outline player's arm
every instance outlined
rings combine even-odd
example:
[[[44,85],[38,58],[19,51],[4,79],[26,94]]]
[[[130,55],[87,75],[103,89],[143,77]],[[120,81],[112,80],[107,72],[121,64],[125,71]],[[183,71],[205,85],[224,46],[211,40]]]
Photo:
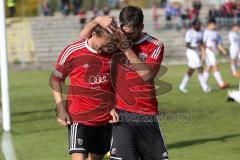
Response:
[[[222,44],[218,44],[218,48],[223,55],[227,55],[227,51],[225,49]]]
[[[225,48],[223,47],[222,43],[219,42],[217,45],[218,49],[223,55],[227,55],[227,52]]]
[[[86,25],[80,33],[79,35],[80,39],[88,39],[91,35],[93,29],[98,25],[99,25],[106,29],[107,30],[109,31],[107,32],[113,33],[113,32],[117,26],[114,22],[114,17],[112,16],[98,16],[95,18]]]
[[[133,46],[129,45],[128,47],[124,48],[121,47],[121,45],[118,45],[119,49],[123,51],[124,55],[125,54],[129,61],[130,62],[137,73],[144,81],[148,81],[154,78],[156,74],[156,70],[147,63],[143,62],[131,48]],[[125,41],[126,41],[126,36],[121,30],[117,30],[115,33],[115,35],[117,38],[120,44]]]
[[[204,62],[204,61],[206,57],[206,47],[204,41],[204,34],[201,30],[201,40],[199,45],[200,47],[200,57],[202,62]]]
[[[119,122],[119,116],[114,107],[110,112],[110,116],[113,118],[109,121],[109,123],[114,124],[118,122]]]
[[[124,52],[124,53],[130,62],[133,66],[138,75],[145,81],[147,81],[153,78],[155,74],[153,69],[141,60],[131,48],[129,48],[122,51]]]
[[[63,102],[62,93],[62,82],[56,80],[52,78],[51,77],[50,81],[52,89],[53,96],[55,101],[56,107],[57,117],[57,121],[58,121],[60,125],[65,126],[68,124],[70,124],[70,118],[66,111],[66,108]]]
[[[206,49],[204,42],[203,44],[203,40],[200,44],[200,52],[201,60],[204,61],[206,56],[205,47]]]
[[[219,50],[222,54],[227,55],[227,52],[224,48],[222,44],[222,39],[220,35],[218,35],[217,38],[217,46]]]
[[[50,82],[50,87],[51,85],[53,95],[56,105],[57,120],[61,126],[65,126],[68,124],[70,124],[70,118],[66,110],[66,108],[65,104],[63,100],[63,86],[65,86],[65,80],[66,78],[69,74],[71,70],[71,64],[68,59],[66,60],[64,64],[61,63],[64,57],[66,48],[61,54],[58,59],[58,61],[52,74],[51,73]]]
[[[198,47],[194,47],[190,45],[192,44],[187,42],[186,45],[187,48],[195,50],[193,49],[200,49]]]

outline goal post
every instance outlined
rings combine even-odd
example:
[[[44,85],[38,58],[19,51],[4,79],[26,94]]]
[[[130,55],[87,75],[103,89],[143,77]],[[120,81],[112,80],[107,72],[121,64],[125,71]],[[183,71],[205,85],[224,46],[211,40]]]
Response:
[[[7,40],[6,27],[5,8],[5,0],[0,0],[0,38],[1,36],[0,43],[0,56],[1,68],[1,90],[2,108],[2,122],[4,131],[9,131],[11,130],[10,115],[10,111],[9,92],[8,71],[7,49]]]

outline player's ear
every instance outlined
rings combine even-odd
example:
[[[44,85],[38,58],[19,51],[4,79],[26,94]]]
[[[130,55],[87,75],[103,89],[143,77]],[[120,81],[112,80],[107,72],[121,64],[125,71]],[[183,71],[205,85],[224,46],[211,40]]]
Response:
[[[95,38],[98,36],[96,34],[93,30],[92,35],[92,37]]]

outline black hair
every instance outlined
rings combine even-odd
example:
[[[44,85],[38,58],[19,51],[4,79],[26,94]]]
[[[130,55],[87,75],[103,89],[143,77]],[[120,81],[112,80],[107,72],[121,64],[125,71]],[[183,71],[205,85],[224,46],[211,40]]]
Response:
[[[120,13],[119,18],[119,19],[121,26],[125,25],[129,25],[135,28],[137,28],[141,26],[142,23],[143,25],[144,16],[141,8],[134,6],[127,6],[123,8],[122,9]]]
[[[201,21],[197,19],[192,22],[192,26],[201,25]]]
[[[209,24],[213,23],[216,24],[216,20],[214,19],[209,19],[208,21],[208,25]]]

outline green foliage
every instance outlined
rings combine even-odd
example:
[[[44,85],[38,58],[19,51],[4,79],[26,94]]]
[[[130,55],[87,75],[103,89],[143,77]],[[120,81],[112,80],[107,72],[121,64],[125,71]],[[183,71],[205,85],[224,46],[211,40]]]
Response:
[[[52,9],[54,10],[52,11],[58,11],[59,9],[59,5],[58,0],[49,0],[49,4],[51,8]]]
[[[39,0],[17,0],[16,3],[16,12],[15,17],[20,17],[35,16],[38,14],[39,6]],[[7,12],[7,17],[9,14],[7,7],[6,8]]]

